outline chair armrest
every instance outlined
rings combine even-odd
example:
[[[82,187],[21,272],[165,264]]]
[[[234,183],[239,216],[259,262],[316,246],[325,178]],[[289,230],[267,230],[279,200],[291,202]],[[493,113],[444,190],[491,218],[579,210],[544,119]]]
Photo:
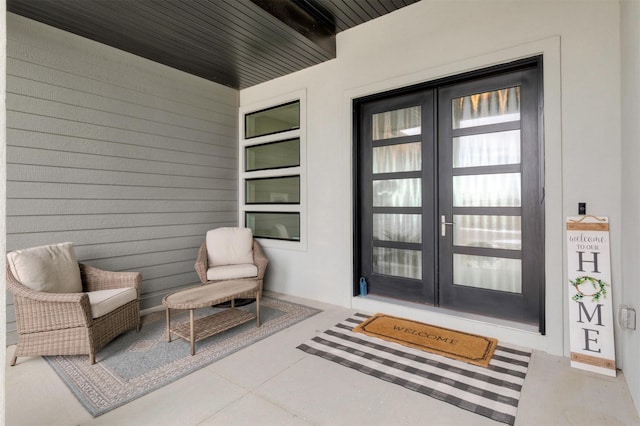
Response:
[[[263,281],[266,270],[269,261],[264,252],[261,246],[258,241],[254,239],[253,244],[253,253],[254,263],[258,269],[258,273],[257,278]]]
[[[208,283],[207,277],[208,261],[208,254],[206,246],[206,242],[203,242],[199,249],[197,259],[195,265],[195,269],[200,280],[203,285]]]
[[[142,278],[140,272],[118,272],[101,270],[92,266],[79,263],[84,290],[88,292],[102,290],[131,287],[135,288],[139,298]]]
[[[88,295],[84,293],[50,293],[37,291],[25,286],[15,279],[7,266],[7,287],[14,297],[17,324],[19,333],[30,333],[83,326],[87,327],[92,324],[91,308]]]

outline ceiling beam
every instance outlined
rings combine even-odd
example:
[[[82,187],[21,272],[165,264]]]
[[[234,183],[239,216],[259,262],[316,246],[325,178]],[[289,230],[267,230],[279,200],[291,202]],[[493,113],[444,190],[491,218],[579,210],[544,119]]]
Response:
[[[323,13],[322,7],[316,2],[312,0],[252,0],[250,1],[311,41],[334,58],[336,57],[336,41],[335,37],[336,31],[335,26],[328,17],[329,13]]]

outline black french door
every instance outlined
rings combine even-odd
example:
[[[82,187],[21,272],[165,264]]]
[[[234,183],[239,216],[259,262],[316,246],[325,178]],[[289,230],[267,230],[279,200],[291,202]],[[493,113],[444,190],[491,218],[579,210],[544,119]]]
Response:
[[[371,294],[539,325],[543,331],[544,238],[542,169],[539,115],[541,104],[538,60],[483,75],[432,85],[356,103],[357,118],[356,229],[356,281],[365,277]]]
[[[363,145],[367,147],[359,151],[361,169],[359,194],[361,246],[362,252],[361,263],[370,291],[374,294],[421,303],[434,303],[436,259],[435,247],[432,243],[435,236],[432,224],[435,218],[435,161],[434,118],[435,96],[432,90],[367,103],[362,110],[362,125]]]

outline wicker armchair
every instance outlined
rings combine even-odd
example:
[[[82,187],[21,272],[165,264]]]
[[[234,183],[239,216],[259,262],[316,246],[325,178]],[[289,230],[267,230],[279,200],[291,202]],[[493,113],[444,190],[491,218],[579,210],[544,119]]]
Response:
[[[96,353],[114,338],[123,332],[133,328],[140,329],[139,303],[141,274],[136,272],[113,272],[105,271],[79,263],[83,292],[79,293],[50,293],[33,290],[19,282],[14,276],[8,265],[6,269],[7,287],[14,297],[17,328],[19,340],[10,366],[15,366],[18,356],[79,355],[88,353],[90,363],[94,365]],[[87,292],[120,288],[131,287],[135,288],[137,296],[135,300],[129,302],[97,318],[92,318],[92,310]]]
[[[253,239],[252,248],[253,265],[255,265],[256,272],[250,276],[243,274],[236,276],[217,279],[210,279],[210,275],[208,278],[208,271],[211,275],[211,270],[217,268],[209,263],[210,255],[206,240],[200,247],[195,265],[195,269],[197,273],[202,285],[210,284],[222,281],[226,281],[234,279],[254,279],[259,281],[259,291],[262,292],[264,277],[268,263],[269,262],[261,246],[257,240]],[[215,247],[211,248],[215,250]]]

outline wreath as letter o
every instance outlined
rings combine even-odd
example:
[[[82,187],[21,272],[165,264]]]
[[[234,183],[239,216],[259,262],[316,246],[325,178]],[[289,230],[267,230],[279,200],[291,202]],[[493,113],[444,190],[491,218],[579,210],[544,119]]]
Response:
[[[581,300],[585,297],[592,297],[591,302],[598,302],[602,298],[606,298],[607,294],[606,286],[610,285],[601,280],[588,276],[577,277],[575,280],[568,280],[575,289],[577,293],[571,299],[577,302]],[[591,282],[593,289],[596,290],[592,293],[587,293],[580,288],[581,285],[586,283]]]

